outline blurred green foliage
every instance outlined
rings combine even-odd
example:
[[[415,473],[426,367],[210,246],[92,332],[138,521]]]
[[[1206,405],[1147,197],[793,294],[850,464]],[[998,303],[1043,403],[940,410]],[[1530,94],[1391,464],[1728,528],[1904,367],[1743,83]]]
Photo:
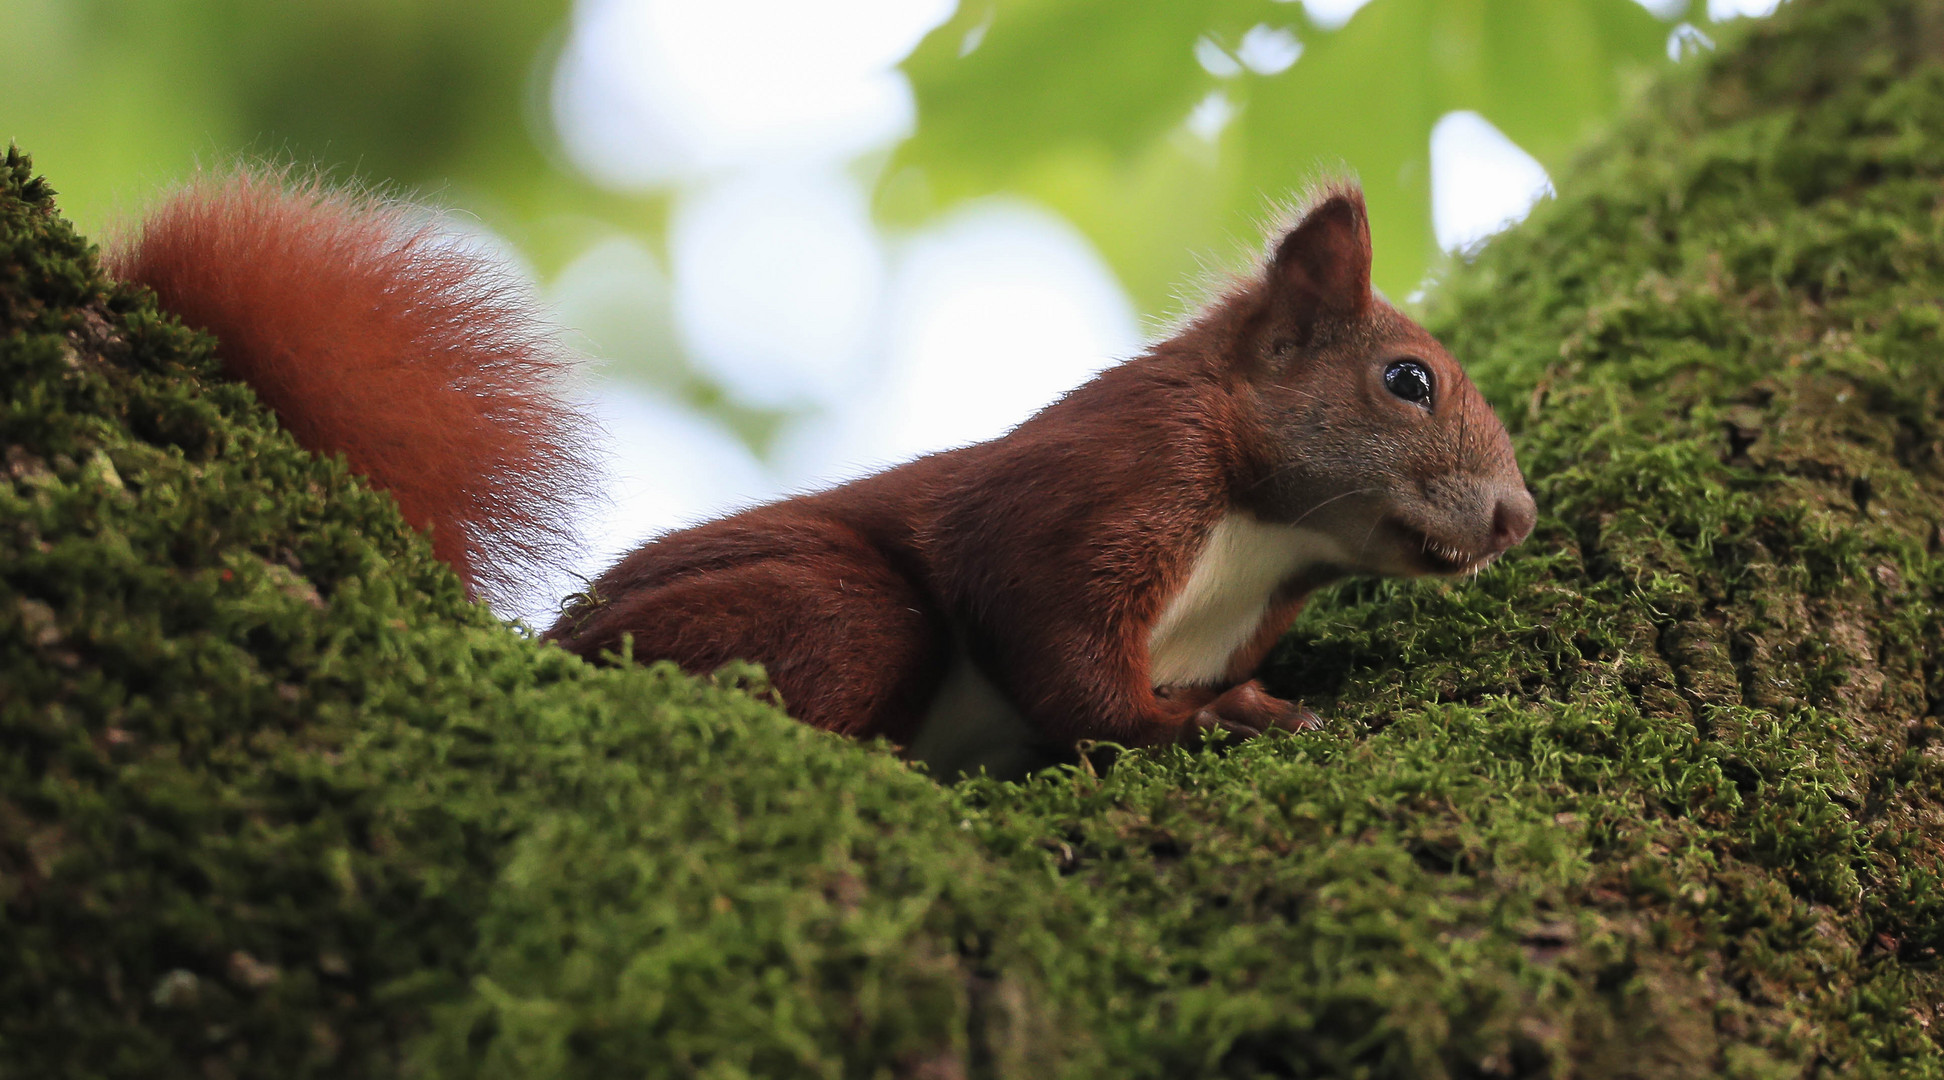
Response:
[[[141,208],[160,187],[203,165],[244,157],[296,162],[394,187],[460,208],[511,238],[545,271],[585,243],[585,233],[557,219],[593,215],[624,223],[648,213],[629,200],[605,195],[554,158],[546,128],[545,94],[570,0],[351,0],[268,4],[237,0],[0,0],[0,40],[32,45],[11,50],[9,87],[0,100],[0,140],[15,139],[61,178],[62,211],[91,230]]]
[[[1147,313],[1177,308],[1170,291],[1195,277],[1198,259],[1226,265],[1239,245],[1255,246],[1263,221],[1320,170],[1347,168],[1362,177],[1375,225],[1377,285],[1399,297],[1416,287],[1437,256],[1430,214],[1429,134],[1440,117],[1454,110],[1476,110],[1554,172],[1648,74],[1664,65],[1671,26],[1631,0],[1373,0],[1338,31],[1322,31],[1294,3],[1254,0],[1144,4],[1135,12],[1111,0],[973,0],[929,37],[904,64],[920,103],[918,129],[896,154],[879,203],[893,219],[916,220],[958,200],[1005,191],[1041,200],[1072,220],[1100,248]],[[1261,75],[1237,63],[1233,75],[1219,77],[1197,58],[1195,45],[1204,38],[1231,57],[1248,31],[1259,26],[1288,33],[1303,45],[1299,60],[1284,70]],[[1212,144],[1187,129],[1185,120],[1198,103],[1219,91],[1235,112]]]
[[[1204,267],[1239,265],[1277,205],[1324,169],[1348,168],[1363,178],[1376,227],[1378,285],[1394,296],[1407,295],[1439,260],[1430,225],[1430,128],[1448,111],[1474,108],[1553,171],[1628,95],[1627,86],[1664,65],[1670,26],[1631,0],[1374,0],[1339,30],[1318,28],[1300,4],[1265,0],[1175,0],[1126,7],[1103,0],[969,0],[904,63],[918,102],[917,131],[892,153],[860,163],[878,185],[877,211],[889,230],[917,226],[965,200],[996,193],[1022,194],[1067,216],[1093,241],[1150,318],[1174,314]],[[240,157],[290,161],[373,182],[463,210],[512,243],[544,282],[600,240],[623,233],[659,250],[674,190],[609,192],[578,173],[557,149],[548,98],[572,0],[344,0],[281,5],[224,0],[0,0],[0,40],[33,43],[15,50],[9,91],[0,96],[0,140],[15,139],[60,180],[62,211],[97,236],[195,167]],[[562,297],[563,313],[625,375],[654,383],[759,444],[774,419],[750,413],[679,353],[665,290],[621,306],[634,333],[614,335],[586,298]],[[1281,30],[1301,43],[1300,59],[1265,75],[1233,60],[1253,27]],[[1212,141],[1187,130],[1186,117],[1214,92],[1226,97],[1234,116]]]
[[[1149,314],[1178,307],[1170,292],[1197,276],[1198,261],[1225,264],[1256,239],[1262,220],[1320,169],[1346,167],[1362,176],[1377,225],[1379,285],[1398,296],[1415,287],[1436,258],[1429,209],[1428,134],[1439,117],[1455,109],[1475,109],[1554,171],[1647,72],[1664,64],[1669,24],[1630,0],[1374,0],[1338,31],[1317,28],[1300,4],[1265,0],[1173,0],[1131,8],[1105,0],[970,0],[905,62],[920,106],[917,132],[897,150],[880,186],[879,210],[891,225],[914,225],[964,199],[1007,191],[1049,204],[1088,234]],[[328,3],[262,4],[231,0],[0,0],[0,39],[23,42],[0,113],[0,136],[17,140],[63,181],[63,210],[94,229],[195,166],[240,154],[298,161],[402,187],[480,215],[548,275],[609,226],[658,238],[666,196],[602,193],[555,154],[546,99],[569,0],[332,0]],[[1302,43],[1301,58],[1282,72],[1218,77],[1196,59],[1202,39],[1231,54],[1255,26],[1283,29]],[[1212,143],[1186,130],[1185,117],[1212,92],[1226,96],[1235,114]]]

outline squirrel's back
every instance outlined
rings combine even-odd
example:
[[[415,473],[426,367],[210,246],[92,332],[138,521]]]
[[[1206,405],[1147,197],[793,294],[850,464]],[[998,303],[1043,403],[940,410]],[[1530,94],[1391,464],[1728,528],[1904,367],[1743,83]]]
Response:
[[[434,550],[478,593],[503,595],[519,588],[529,571],[559,566],[569,543],[569,505],[588,491],[590,421],[556,395],[570,358],[554,341],[517,280],[475,248],[453,241],[420,208],[279,175],[245,173],[197,180],[174,193],[108,255],[111,273],[154,290],[164,309],[217,338],[217,355],[228,373],[251,386],[301,444],[316,453],[343,454],[352,468],[395,497],[408,523],[430,532]]]

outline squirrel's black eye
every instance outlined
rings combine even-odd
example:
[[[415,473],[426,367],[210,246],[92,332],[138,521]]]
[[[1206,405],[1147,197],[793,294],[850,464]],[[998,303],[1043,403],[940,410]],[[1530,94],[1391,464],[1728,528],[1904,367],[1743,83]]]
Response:
[[[1413,360],[1403,360],[1391,363],[1385,370],[1383,377],[1386,388],[1395,396],[1414,403],[1429,406],[1433,392],[1432,375],[1424,364]]]

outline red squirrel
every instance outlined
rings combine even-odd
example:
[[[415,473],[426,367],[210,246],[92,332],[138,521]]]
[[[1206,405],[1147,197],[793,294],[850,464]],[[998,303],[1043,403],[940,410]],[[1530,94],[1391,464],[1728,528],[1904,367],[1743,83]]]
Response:
[[[1004,766],[1018,745],[1066,748],[1088,738],[1138,746],[1194,741],[1216,728],[1241,736],[1316,724],[1303,706],[1271,696],[1251,674],[1317,587],[1348,575],[1456,575],[1477,570],[1528,536],[1536,515],[1505,430],[1457,364],[1428,333],[1372,292],[1366,206],[1353,184],[1320,187],[1254,274],[1235,283],[1176,334],[1078,387],[998,439],[934,454],[829,490],[782,500],[652,539],[602,574],[543,637],[588,658],[669,659],[698,674],[739,659],[762,663],[793,716],[827,731],[887,739],[945,772]],[[177,196],[111,264],[191,324],[214,331],[227,369],[254,386],[302,443],[346,458],[385,489],[474,589],[511,577],[506,560],[549,555],[588,429],[540,385],[562,362],[480,259],[442,245],[404,210],[316,187],[248,177],[198,185]]]

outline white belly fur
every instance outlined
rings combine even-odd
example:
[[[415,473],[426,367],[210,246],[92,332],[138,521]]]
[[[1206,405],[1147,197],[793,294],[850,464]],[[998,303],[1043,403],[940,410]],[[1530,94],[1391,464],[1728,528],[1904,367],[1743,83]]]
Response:
[[[1149,637],[1152,682],[1157,687],[1216,682],[1224,677],[1232,654],[1252,639],[1277,588],[1305,569],[1320,564],[1345,561],[1340,544],[1324,533],[1295,527],[1265,524],[1246,514],[1231,513],[1210,530],[1181,589],[1169,600]],[[984,771],[998,778],[1018,778],[1048,762],[1031,726],[960,646],[906,754],[926,764],[934,776],[947,780]]]
[[[1266,524],[1247,514],[1229,512],[1209,532],[1182,587],[1168,601],[1149,636],[1151,679],[1156,687],[1207,684],[1222,680],[1235,653],[1255,637],[1275,591],[1307,568],[1348,561],[1339,541],[1323,532],[1293,526]]]

